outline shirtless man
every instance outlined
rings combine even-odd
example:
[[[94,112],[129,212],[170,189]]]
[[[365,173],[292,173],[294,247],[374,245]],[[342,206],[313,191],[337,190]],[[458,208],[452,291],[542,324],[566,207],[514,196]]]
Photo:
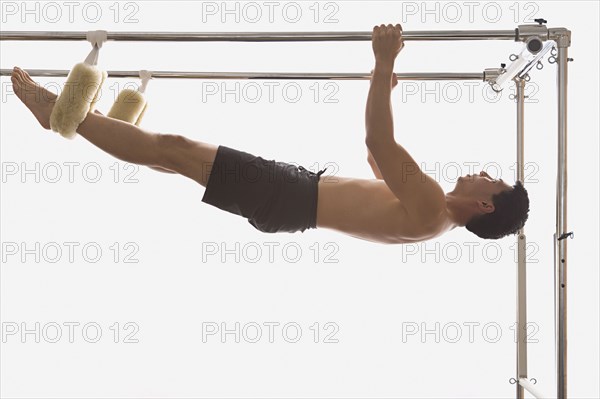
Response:
[[[292,232],[315,228],[329,228],[358,238],[381,243],[411,243],[432,239],[458,226],[464,226],[479,237],[496,239],[517,232],[527,220],[529,208],[527,192],[519,180],[512,187],[501,180],[494,180],[483,171],[478,175],[460,177],[452,191],[445,194],[437,182],[423,172],[407,151],[395,141],[391,105],[391,91],[398,82],[393,70],[395,59],[404,46],[401,25],[374,26],[372,40],[375,62],[366,108],[366,145],[368,149],[368,161],[377,179],[361,179],[333,176],[320,177],[324,171],[313,173],[299,166],[269,160],[222,146],[191,140],[176,134],[153,133],[125,122],[107,117],[97,112],[89,113],[76,131],[91,143],[122,161],[147,166],[163,172],[181,174],[206,187],[202,201],[227,211],[246,217],[251,225],[263,232]],[[31,111],[45,129],[50,129],[50,115],[57,96],[36,84],[25,71],[15,67],[11,78],[15,93]]]

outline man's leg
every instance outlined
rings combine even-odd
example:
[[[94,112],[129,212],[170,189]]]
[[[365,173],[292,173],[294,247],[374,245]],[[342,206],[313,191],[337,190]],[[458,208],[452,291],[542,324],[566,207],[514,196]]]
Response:
[[[212,164],[216,156],[218,146],[188,139],[180,135],[151,133],[131,124],[94,113],[89,113],[77,130],[80,135],[101,149],[119,159],[126,162],[174,171],[193,180],[206,187]]]
[[[158,167],[176,172],[206,186],[212,164],[215,158],[218,146],[191,140],[179,135],[151,133],[129,123],[107,117],[97,113],[89,113],[78,128],[78,133],[99,148],[119,159],[126,162],[153,167]],[[44,128],[49,129],[49,119],[57,96],[35,83],[25,71],[15,68],[11,77],[14,92],[32,112]]]
[[[177,172],[172,171],[159,166],[147,166],[150,168],[154,170],[162,172],[162,173],[177,174]],[[94,112],[101,115],[105,115],[103,113],[96,109]]]

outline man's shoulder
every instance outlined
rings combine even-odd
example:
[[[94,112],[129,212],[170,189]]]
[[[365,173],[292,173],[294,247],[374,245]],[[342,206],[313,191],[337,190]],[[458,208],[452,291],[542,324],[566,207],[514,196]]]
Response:
[[[446,206],[445,194],[442,188],[437,181],[422,171],[413,180],[409,190],[402,196],[405,198],[400,198],[407,207],[409,213],[418,215],[422,219],[432,218],[435,219],[437,214],[445,210]]]

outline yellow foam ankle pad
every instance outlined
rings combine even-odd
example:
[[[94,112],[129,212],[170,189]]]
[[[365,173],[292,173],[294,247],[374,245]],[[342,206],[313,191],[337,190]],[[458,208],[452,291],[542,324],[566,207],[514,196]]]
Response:
[[[143,95],[136,90],[127,89],[123,89],[119,94],[117,98],[106,116],[133,124],[139,125],[146,108],[147,103]]]
[[[135,126],[139,126],[147,110],[148,106],[148,102],[147,101],[139,116],[135,124],[137,125]]]
[[[102,74],[101,81],[90,105],[90,110],[87,112],[93,112],[95,108],[96,104],[100,97],[101,93],[101,88],[103,85],[107,77],[107,73],[103,71]]]
[[[88,112],[92,111],[99,98],[100,90],[107,76],[106,72],[100,70],[95,66],[90,65],[83,63],[77,63],[70,72],[62,92],[57,99],[50,117],[50,125],[52,130],[59,133],[66,138],[73,138],[76,134],[76,130],[86,117]]]

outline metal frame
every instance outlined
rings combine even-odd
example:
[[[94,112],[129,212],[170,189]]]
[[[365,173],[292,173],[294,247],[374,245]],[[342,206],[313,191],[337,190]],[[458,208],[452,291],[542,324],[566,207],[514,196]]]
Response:
[[[516,292],[517,308],[517,322],[516,326],[517,334],[516,356],[517,362],[516,367],[517,373],[516,396],[518,398],[524,398],[524,385],[520,383],[522,379],[527,379],[527,337],[526,332],[527,328],[526,297],[526,237],[523,229],[520,229],[517,234],[517,252],[518,258],[517,265],[517,288]],[[517,118],[517,180],[524,182],[524,112],[525,90],[526,80],[517,76],[514,80],[516,88]]]
[[[247,72],[194,72],[172,71],[152,71],[152,78],[185,79],[205,79],[268,80],[274,79],[277,80],[371,80],[371,73],[307,73],[269,72],[265,73]],[[464,72],[460,73],[397,73],[398,80],[477,80],[481,81],[493,79],[500,74],[501,69],[491,69],[483,72],[475,73]],[[70,71],[66,70],[26,69],[31,76],[46,77],[66,77]],[[139,78],[139,71],[107,71],[108,77],[119,78]],[[13,71],[9,69],[0,69],[0,76],[10,76]]]
[[[558,141],[556,215],[556,231],[554,236],[555,256],[555,325],[556,369],[557,391],[558,398],[566,398],[567,394],[567,274],[567,237],[572,236],[572,232],[567,232],[567,95],[568,73],[568,48],[570,44],[570,32],[557,37],[556,43],[558,48],[557,65],[558,105]]]
[[[197,42],[201,41],[258,42],[289,42],[322,41],[372,41],[372,32],[355,32],[241,32],[237,33],[207,32],[107,32],[107,40],[124,41],[192,41]],[[450,30],[446,31],[402,31],[404,40],[426,41],[441,40],[516,40],[518,36],[517,30],[475,30],[469,31]],[[81,40],[87,40],[87,32],[20,31],[6,31],[0,33],[0,40],[25,40],[48,41]]]
[[[506,40],[522,41],[528,45],[533,40],[544,41],[551,40],[555,42],[558,49],[555,59],[557,68],[558,104],[558,134],[556,202],[556,230],[554,234],[555,312],[556,395],[558,399],[565,399],[567,395],[567,318],[566,308],[567,294],[567,238],[573,236],[572,232],[567,232],[567,116],[568,48],[571,43],[571,32],[565,28],[546,28],[544,19],[537,19],[538,25],[521,25],[513,30],[429,31],[403,31],[403,40],[412,41]],[[237,33],[149,32],[106,32],[107,40],[124,41],[161,41],[200,42],[204,41],[257,42],[342,41],[371,41],[373,32],[247,32]],[[517,327],[516,378],[511,379],[516,385],[516,398],[524,398],[524,389],[537,397],[543,397],[527,378],[526,307],[526,236],[521,229],[518,234],[517,295]],[[221,79],[295,79],[368,80],[372,74],[350,73],[305,73],[177,72],[153,72],[153,78]],[[397,78],[405,80],[475,80],[492,81],[505,70],[487,69],[482,73],[400,73]],[[41,40],[46,41],[87,40],[87,32],[7,31],[0,33],[0,40]],[[525,80],[519,76],[514,79],[517,87],[517,179],[523,182],[524,176],[524,102]],[[67,76],[68,70],[27,70],[34,76]],[[125,71],[112,71],[107,74],[111,77],[138,77],[139,72]],[[1,69],[1,76],[10,75],[11,70]]]

